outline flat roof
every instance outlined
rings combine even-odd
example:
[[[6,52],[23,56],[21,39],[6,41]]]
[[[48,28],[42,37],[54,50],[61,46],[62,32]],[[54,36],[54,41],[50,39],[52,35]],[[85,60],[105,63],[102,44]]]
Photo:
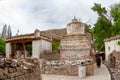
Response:
[[[8,38],[6,38],[5,42],[6,41],[6,44],[7,42],[17,43],[17,42],[30,42],[34,40],[39,40],[39,39],[43,39],[51,42],[51,43],[52,39],[48,37],[46,37],[45,35],[42,34],[40,34],[40,31],[37,30],[37,31],[35,30],[34,33],[30,33],[30,34],[21,34],[21,35],[16,35],[16,36],[13,36]],[[37,34],[37,33],[39,33]],[[39,35],[38,35],[39,34]]]
[[[114,40],[120,39],[120,35],[117,35],[117,36],[105,39],[104,38],[104,42],[106,42]]]

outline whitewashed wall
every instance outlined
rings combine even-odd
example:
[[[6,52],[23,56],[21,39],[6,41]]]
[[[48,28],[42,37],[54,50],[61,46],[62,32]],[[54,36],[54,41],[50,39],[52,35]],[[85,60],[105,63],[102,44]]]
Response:
[[[85,27],[82,23],[80,24],[78,23],[76,24],[67,25],[66,30],[67,28],[67,33],[68,35],[75,34],[84,34],[85,32],[84,26]]]
[[[39,58],[39,56],[42,50],[42,45],[41,40],[35,40],[33,41],[32,42],[32,57],[35,58]]]
[[[120,46],[118,45],[118,41],[120,41],[120,39],[117,39],[115,44],[117,44],[116,47],[116,51],[120,51]]]
[[[118,40],[113,40],[105,42],[105,50],[106,56],[106,60],[108,60],[108,58],[109,54],[113,52],[115,50],[116,51],[120,51],[120,46],[118,45],[118,41],[120,41],[120,39],[116,39]]]
[[[9,57],[9,55],[11,52],[11,43],[6,43],[6,57]]]
[[[86,50],[78,50],[72,49],[74,50],[61,50],[60,54],[61,52],[61,58],[64,59],[68,60],[71,59],[82,59],[84,55],[85,56],[90,56],[90,49]]]
[[[48,41],[44,40],[40,40],[42,41],[42,49],[43,51],[46,50],[52,51],[52,43]]]
[[[46,40],[40,39],[42,40],[36,40],[32,41],[32,57],[35,58],[39,58],[40,57],[40,53],[46,50],[52,51],[52,43]]]

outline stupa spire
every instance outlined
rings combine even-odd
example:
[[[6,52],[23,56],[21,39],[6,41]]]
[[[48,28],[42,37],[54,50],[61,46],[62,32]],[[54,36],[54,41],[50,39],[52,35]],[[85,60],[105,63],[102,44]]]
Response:
[[[72,19],[72,22],[78,22],[77,18],[74,16],[74,19]]]
[[[75,19],[76,19],[75,15],[74,18]]]

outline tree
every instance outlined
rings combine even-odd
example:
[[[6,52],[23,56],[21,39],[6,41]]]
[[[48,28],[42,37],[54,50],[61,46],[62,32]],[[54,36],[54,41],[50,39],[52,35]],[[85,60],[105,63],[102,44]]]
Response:
[[[98,16],[97,22],[93,25],[95,26],[93,29],[93,33],[95,40],[94,44],[95,42],[95,46],[98,51],[99,52],[104,49],[104,40],[105,38],[109,38],[111,35],[111,29],[112,27],[111,18],[108,16],[107,11],[105,7],[101,7],[101,4],[99,4],[95,3],[93,7],[91,9],[95,12],[97,12]]]
[[[7,36],[10,37],[12,36],[12,33],[10,25],[9,24],[7,32]]]
[[[107,14],[106,8],[105,7],[101,7],[101,4],[94,3],[94,5],[91,9],[96,12],[97,12],[98,16],[101,17],[108,15]]]
[[[0,52],[4,54],[5,54],[5,42],[3,38],[0,38]]]
[[[32,44],[27,44],[26,47],[29,52],[29,55],[32,55]]]
[[[91,32],[91,25],[87,24],[85,24],[85,30]]]
[[[7,26],[6,24],[3,26],[2,35],[1,37],[4,39],[6,38]]]
[[[120,3],[116,3],[118,4],[111,5],[110,9],[111,7],[110,13],[113,19],[113,25],[112,32],[112,36],[120,35]]]
[[[58,49],[60,45],[60,40],[56,40],[55,42],[53,39],[52,46],[52,51],[58,51]]]

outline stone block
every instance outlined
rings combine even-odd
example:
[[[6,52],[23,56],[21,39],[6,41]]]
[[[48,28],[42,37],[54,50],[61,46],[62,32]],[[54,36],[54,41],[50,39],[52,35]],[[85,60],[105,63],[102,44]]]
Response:
[[[0,77],[3,76],[3,71],[4,70],[0,69]]]
[[[16,79],[14,80],[20,80],[18,76],[14,78]]]
[[[18,72],[20,72],[24,69],[21,67],[16,67],[17,71]]]
[[[7,76],[4,76],[4,75],[0,77],[0,80],[6,80],[7,78]]]
[[[24,75],[18,77],[20,78],[18,79],[23,80],[24,79],[23,76]]]
[[[7,75],[8,73],[8,69],[7,66],[4,70],[3,68],[4,75]]]
[[[15,72],[15,68],[8,68],[8,72],[11,73]]]
[[[7,76],[9,78],[11,78],[16,77],[16,73],[8,73]]]
[[[26,74],[25,75],[26,79],[30,80],[28,79],[30,79],[30,74],[28,73]]]
[[[11,80],[17,80],[15,78],[11,78]]]

